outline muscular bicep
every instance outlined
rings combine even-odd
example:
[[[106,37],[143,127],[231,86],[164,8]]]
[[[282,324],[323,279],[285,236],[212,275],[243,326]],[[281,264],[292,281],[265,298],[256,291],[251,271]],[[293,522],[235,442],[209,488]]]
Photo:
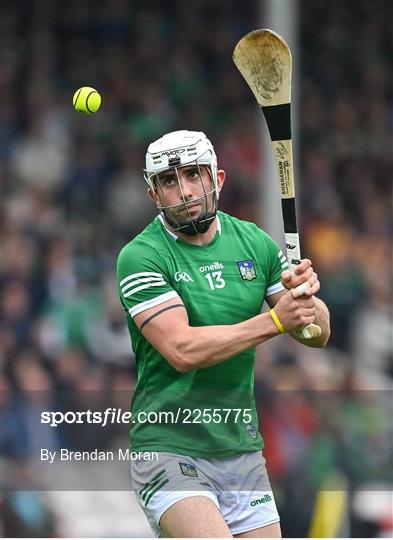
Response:
[[[179,368],[178,348],[179,341],[184,339],[185,335],[189,328],[188,315],[184,305],[179,297],[167,301],[159,305],[141,312],[134,317],[134,321],[143,335],[149,342],[175,369]]]

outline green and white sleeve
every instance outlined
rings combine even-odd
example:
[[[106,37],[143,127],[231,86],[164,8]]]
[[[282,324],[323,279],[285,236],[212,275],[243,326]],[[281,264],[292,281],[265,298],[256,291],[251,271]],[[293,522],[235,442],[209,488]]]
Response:
[[[281,281],[281,274],[284,270],[288,268],[288,263],[286,257],[278,245],[268,234],[264,233],[265,242],[268,252],[270,264],[270,268],[268,285],[266,293],[266,297],[275,294],[280,291],[285,289]]]
[[[161,304],[173,298],[180,298],[170,283],[165,265],[160,256],[149,245],[132,243],[125,246],[121,251],[118,258],[117,267],[117,280],[120,299],[124,308],[132,317],[150,308]]]

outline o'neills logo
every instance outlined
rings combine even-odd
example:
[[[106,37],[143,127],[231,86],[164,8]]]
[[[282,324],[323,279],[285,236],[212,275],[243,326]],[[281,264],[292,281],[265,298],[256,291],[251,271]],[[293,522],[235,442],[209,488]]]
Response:
[[[199,267],[199,271],[203,273],[206,272],[208,272],[216,270],[222,270],[224,267],[225,266],[221,263],[217,261],[209,265]]]
[[[255,506],[269,502],[273,501],[272,500],[272,498],[269,494],[265,494],[264,496],[259,499],[254,500],[250,502],[250,505],[254,507]]]

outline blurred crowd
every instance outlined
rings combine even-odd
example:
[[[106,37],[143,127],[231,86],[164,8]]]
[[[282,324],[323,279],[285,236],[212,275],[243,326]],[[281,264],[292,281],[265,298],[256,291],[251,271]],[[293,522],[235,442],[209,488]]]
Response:
[[[58,403],[62,395],[113,395],[120,390],[132,392],[136,367],[115,284],[115,267],[118,250],[150,221],[155,211],[147,198],[142,172],[146,145],[166,131],[181,129],[203,130],[213,140],[220,166],[229,173],[220,208],[240,218],[256,222],[259,213],[258,186],[263,165],[258,136],[260,118],[248,89],[231,62],[231,51],[241,36],[260,25],[262,2],[227,0],[178,0],[138,2],[123,0],[70,0],[66,2],[3,0],[0,19],[0,177],[2,189],[1,236],[1,415],[0,450],[5,459],[34,487],[34,473],[28,466],[40,447],[110,447],[113,438],[97,441],[90,430],[65,441],[54,440],[50,429],[32,430],[30,418],[43,399]],[[328,304],[332,319],[332,335],[328,350],[307,350],[283,338],[257,350],[256,391],[271,478],[282,515],[284,534],[307,536],[315,493],[331,475],[340,474],[352,491],[376,484],[391,490],[391,414],[390,391],[393,375],[392,326],[392,210],[391,203],[393,104],[391,91],[392,69],[391,3],[387,0],[345,2],[299,1],[300,101],[299,130],[301,135],[299,162],[301,197],[298,208],[305,256],[311,257],[322,285],[320,296]],[[24,491],[3,493],[0,504],[4,514],[4,536],[55,536],[60,533],[49,497]],[[97,88],[104,98],[100,112],[91,118],[78,115],[71,106],[73,92],[84,84]],[[351,510],[352,530],[356,536],[383,534],[383,529],[392,525],[383,513],[367,520]],[[118,436],[127,437],[126,427]],[[103,535],[114,535],[110,527]]]

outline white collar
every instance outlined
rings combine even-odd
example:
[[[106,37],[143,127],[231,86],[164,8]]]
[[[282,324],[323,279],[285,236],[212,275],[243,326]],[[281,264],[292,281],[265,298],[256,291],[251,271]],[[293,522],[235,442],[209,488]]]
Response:
[[[220,236],[221,236],[221,224],[218,214],[216,215],[217,223],[217,230]]]
[[[165,223],[165,221],[161,214],[160,215],[159,213],[158,218],[161,222],[163,226],[168,233],[172,238],[172,239],[177,240],[178,236],[168,229]]]

